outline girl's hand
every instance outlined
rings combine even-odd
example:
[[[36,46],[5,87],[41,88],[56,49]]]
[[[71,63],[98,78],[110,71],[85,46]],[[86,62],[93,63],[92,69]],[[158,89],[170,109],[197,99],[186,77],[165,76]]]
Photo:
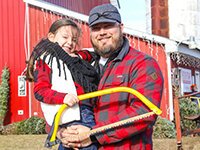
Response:
[[[71,93],[67,94],[64,98],[63,103],[66,104],[71,107],[72,106],[79,102],[79,100],[77,96],[73,94],[69,94]]]

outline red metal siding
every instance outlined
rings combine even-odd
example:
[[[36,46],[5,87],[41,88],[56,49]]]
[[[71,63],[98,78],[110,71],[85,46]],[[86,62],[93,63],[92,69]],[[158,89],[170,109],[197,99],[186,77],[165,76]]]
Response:
[[[20,75],[24,69],[25,67],[25,62],[24,37],[24,23],[25,5],[22,0],[11,0],[7,1],[0,1],[0,21],[1,19],[0,28],[0,34],[1,32],[0,41],[0,57],[1,55],[0,64],[0,70],[2,70],[3,69],[5,65],[9,67],[11,73],[10,80],[10,89],[9,110],[7,114],[5,122],[6,124],[22,120],[28,117],[28,98],[26,97],[19,97],[18,94],[18,75]],[[24,115],[18,115],[18,110],[22,110],[24,111]]]
[[[65,1],[61,0],[43,0],[50,3],[55,4],[59,6],[61,6],[70,10],[81,13],[87,15],[88,15],[90,10],[95,6],[105,3],[110,3],[110,0],[69,0]]]

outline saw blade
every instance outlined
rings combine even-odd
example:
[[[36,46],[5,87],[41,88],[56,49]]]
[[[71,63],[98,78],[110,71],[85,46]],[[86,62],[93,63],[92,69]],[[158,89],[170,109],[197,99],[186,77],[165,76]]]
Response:
[[[79,136],[83,136],[87,134],[88,135],[95,135],[103,132],[104,131],[105,131],[119,127],[123,126],[128,125],[136,121],[141,120],[145,118],[147,118],[154,115],[156,113],[152,112],[148,112],[150,113],[141,114],[143,115],[136,116],[126,119],[120,121],[107,125],[93,129],[86,133],[79,134],[81,135]]]

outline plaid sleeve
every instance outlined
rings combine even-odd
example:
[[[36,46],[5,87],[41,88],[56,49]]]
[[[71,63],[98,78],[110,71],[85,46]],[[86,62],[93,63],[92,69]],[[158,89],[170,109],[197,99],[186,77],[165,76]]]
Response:
[[[51,70],[47,64],[45,64],[43,65],[42,61],[36,63],[36,68],[34,72],[34,76],[35,80],[34,85],[34,94],[36,99],[42,102],[50,104],[63,104],[63,100],[66,94],[67,93],[61,93],[51,89],[52,85],[50,81],[51,77],[50,79],[51,74]]]
[[[146,97],[154,104],[159,107],[160,105],[162,93],[163,85],[163,77],[159,67],[156,61],[153,59],[149,57],[150,58],[146,58],[142,61],[138,61],[138,63],[132,67],[130,71],[131,73],[129,78],[130,78],[128,85],[134,89],[138,91]],[[128,138],[135,135],[139,134],[152,127],[155,122],[156,118],[156,116],[155,115],[150,117],[136,121],[132,123],[128,126],[123,126],[115,129],[109,132],[105,132],[96,136],[98,140],[101,144],[106,144],[113,143],[121,141],[125,138]],[[126,118],[128,118],[140,115],[151,111],[144,103],[135,96],[129,94],[128,99],[128,104],[126,108],[122,111],[116,115],[111,118],[110,118],[104,122],[102,122],[95,127],[101,126],[122,120]],[[116,97],[112,96],[114,97],[110,97],[111,99]],[[114,111],[109,108],[110,111]]]
[[[93,61],[93,57],[91,53],[92,52],[90,52],[87,50],[80,50],[82,51],[78,51],[78,55],[81,56],[82,59],[90,63]]]

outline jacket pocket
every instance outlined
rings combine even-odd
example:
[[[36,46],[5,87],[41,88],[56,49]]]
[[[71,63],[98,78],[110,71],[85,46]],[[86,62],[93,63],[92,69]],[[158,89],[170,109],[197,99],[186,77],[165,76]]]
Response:
[[[104,86],[105,87],[118,87],[123,85],[125,81],[125,76],[121,75],[114,75],[113,77],[109,77]]]

